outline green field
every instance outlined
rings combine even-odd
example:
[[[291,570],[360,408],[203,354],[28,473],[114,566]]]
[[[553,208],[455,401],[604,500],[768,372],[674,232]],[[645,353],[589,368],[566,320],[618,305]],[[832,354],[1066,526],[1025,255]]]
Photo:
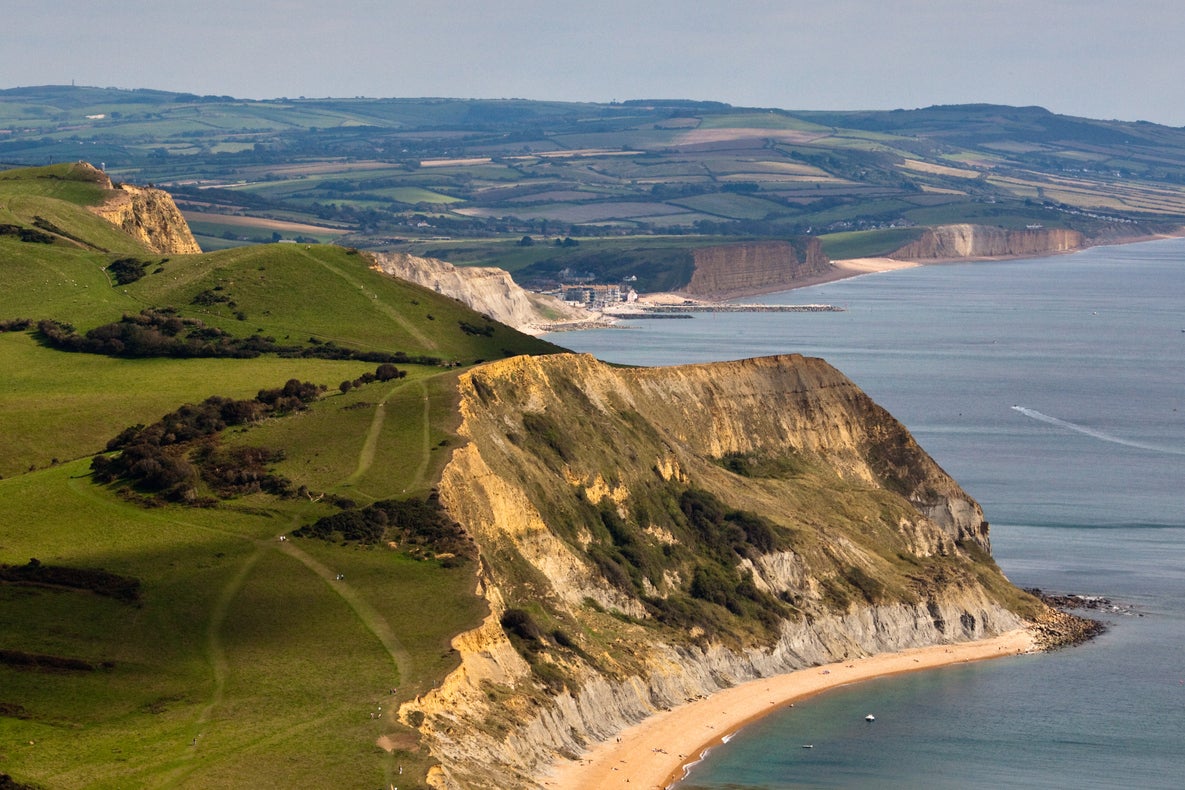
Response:
[[[28,318],[0,336],[0,533],[0,772],[40,788],[258,787],[274,783],[297,787],[421,787],[432,760],[419,747],[418,732],[398,722],[396,707],[435,686],[458,662],[449,640],[484,618],[473,558],[395,534],[384,540],[298,538],[291,533],[320,519],[378,502],[428,498],[457,440],[456,371],[478,359],[555,351],[556,347],[493,323],[451,299],[378,273],[354,250],[328,245],[267,244],[199,255],[168,256],[150,252],[85,210],[103,193],[68,167],[6,172],[0,180],[0,217],[16,229],[0,237],[0,321]],[[223,490],[215,460],[192,483],[192,498],[171,499],[140,478],[98,482],[91,474],[92,459],[127,428],[152,424],[216,396],[246,403],[294,379],[325,388],[305,409],[271,413],[172,445],[174,455],[196,464],[264,449],[276,488],[250,484]],[[165,352],[87,353],[58,350],[37,327],[42,318],[70,324],[80,334],[151,314],[172,317],[161,334],[198,326],[233,339],[271,338],[289,351],[236,357],[170,356]],[[375,380],[375,361],[327,358],[350,351],[401,356],[396,377]],[[123,257],[141,263],[139,279],[118,284],[114,264]],[[108,595],[95,577],[136,587],[132,596]]]
[[[284,99],[256,101],[214,96],[49,86],[0,91],[0,130],[5,130],[5,162],[30,164],[77,158],[78,140],[88,140],[87,157],[110,164],[114,178],[167,186],[185,211],[258,218],[262,231],[238,232],[211,219],[197,228],[204,250],[271,240],[267,222],[280,218],[349,231],[342,243],[365,249],[395,249],[432,240],[516,239],[525,234],[592,237],[642,234],[777,238],[946,223],[994,223],[993,206],[1004,216],[1079,230],[1089,238],[1162,232],[1185,221],[1185,132],[1164,127],[1066,117],[1035,108],[971,105],[892,112],[827,112],[735,107],[716,102],[657,100],[607,104],[455,99]],[[936,193],[951,197],[943,212],[916,205],[914,199]],[[950,172],[961,163],[977,176]]]

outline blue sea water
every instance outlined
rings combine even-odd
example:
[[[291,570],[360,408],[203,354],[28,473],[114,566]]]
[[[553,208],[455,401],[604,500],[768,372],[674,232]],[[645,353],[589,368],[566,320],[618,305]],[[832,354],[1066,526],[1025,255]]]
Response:
[[[866,682],[823,694],[751,724],[693,768],[678,790],[831,788],[1181,788],[1185,778],[1185,240],[1162,240],[1031,260],[939,265],[870,275],[749,301],[837,304],[843,313],[701,314],[683,321],[638,321],[630,328],[553,335],[558,343],[612,362],[653,366],[796,352],[826,358],[904,423],[922,445],[983,507],[992,527],[993,552],[1003,571],[1019,586],[1108,597],[1131,611],[1091,615],[1108,622],[1108,632],[1082,647]]]

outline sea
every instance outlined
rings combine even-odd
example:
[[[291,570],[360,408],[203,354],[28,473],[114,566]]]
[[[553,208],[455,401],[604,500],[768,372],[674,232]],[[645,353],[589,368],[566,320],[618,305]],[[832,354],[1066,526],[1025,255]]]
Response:
[[[654,366],[792,353],[825,358],[905,424],[924,449],[981,504],[990,523],[993,554],[1007,576],[1020,587],[1103,598],[1105,609],[1081,612],[1107,624],[1106,633],[1078,647],[863,682],[834,690],[785,708],[739,730],[691,768],[676,790],[782,790],[808,788],[1185,788],[1185,238],[1104,247],[1039,259],[941,264],[874,274],[742,301],[775,304],[832,303],[844,312],[706,313],[684,320],[635,320],[617,328],[551,335],[552,341],[614,363]]]

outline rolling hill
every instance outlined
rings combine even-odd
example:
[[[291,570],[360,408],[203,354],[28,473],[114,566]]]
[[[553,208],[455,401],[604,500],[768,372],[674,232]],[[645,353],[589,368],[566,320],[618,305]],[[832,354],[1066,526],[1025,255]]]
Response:
[[[267,245],[208,254],[163,253],[149,248],[91,211],[115,196],[86,166],[62,165],[0,174],[0,279],[0,368],[0,434],[0,522],[0,738],[6,745],[1,770],[42,787],[253,786],[277,780],[296,786],[372,787],[405,771],[423,775],[429,763],[414,732],[383,711],[435,685],[458,661],[448,641],[486,611],[473,592],[473,560],[442,557],[404,534],[383,551],[361,548],[357,541],[277,540],[278,536],[323,517],[392,499],[425,509],[453,439],[456,370],[479,359],[558,350],[487,319],[430,290],[374,272],[361,254],[336,246]],[[92,459],[128,428],[163,424],[171,431],[142,466],[189,469],[187,505],[176,503],[143,470],[101,485],[90,476]],[[58,350],[38,328],[47,319],[76,337],[118,337],[123,345],[90,352]],[[324,386],[319,398],[274,409],[288,381]],[[213,398],[222,411],[201,411]]]
[[[514,331],[436,292],[379,273],[363,250],[308,241],[189,253],[166,194],[151,187],[118,216],[109,207],[129,194],[92,167],[74,162],[0,174],[0,545],[0,782],[36,788],[261,787],[542,788],[548,765],[658,709],[734,682],[844,657],[971,640],[1026,626],[1054,642],[1081,635],[1081,624],[1012,586],[991,560],[988,527],[977,504],[929,458],[901,426],[826,362],[794,356],[668,369],[618,369]]]

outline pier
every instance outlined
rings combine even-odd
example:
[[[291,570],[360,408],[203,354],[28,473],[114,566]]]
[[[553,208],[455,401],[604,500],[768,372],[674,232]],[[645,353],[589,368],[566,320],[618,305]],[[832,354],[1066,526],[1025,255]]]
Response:
[[[676,316],[694,313],[743,313],[784,312],[843,312],[844,308],[828,304],[781,305],[755,304],[737,304],[727,303],[717,304],[695,303],[655,305],[634,305],[625,309],[608,309],[604,311],[606,315],[618,318],[639,318],[663,316]]]

